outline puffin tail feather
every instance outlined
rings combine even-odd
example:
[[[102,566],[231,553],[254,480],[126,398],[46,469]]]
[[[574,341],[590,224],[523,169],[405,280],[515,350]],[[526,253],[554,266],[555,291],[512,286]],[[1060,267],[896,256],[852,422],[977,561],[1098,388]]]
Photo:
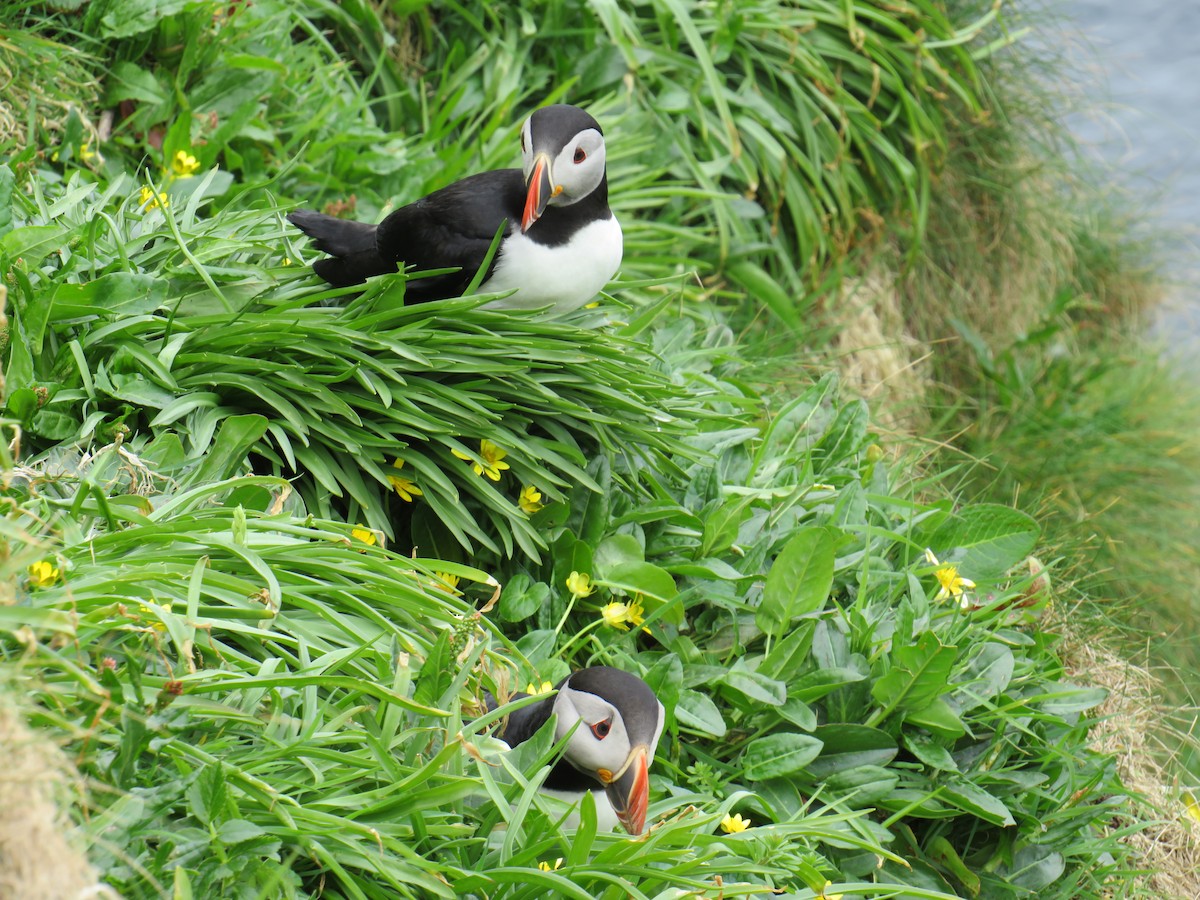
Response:
[[[288,220],[313,240],[314,247],[332,255],[315,263],[313,268],[317,275],[334,286],[347,286],[361,283],[371,276],[396,272],[397,264],[383,259],[376,247],[376,226],[337,218],[311,210],[299,209],[288,215]]]

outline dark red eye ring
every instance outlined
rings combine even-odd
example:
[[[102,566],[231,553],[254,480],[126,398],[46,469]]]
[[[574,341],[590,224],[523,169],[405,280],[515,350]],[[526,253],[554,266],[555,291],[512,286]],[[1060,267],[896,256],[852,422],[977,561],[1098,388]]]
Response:
[[[578,147],[575,151],[573,161],[576,164],[580,164],[587,158],[587,154],[582,147]]]
[[[589,726],[597,740],[603,740],[611,733],[611,718],[593,723]]]

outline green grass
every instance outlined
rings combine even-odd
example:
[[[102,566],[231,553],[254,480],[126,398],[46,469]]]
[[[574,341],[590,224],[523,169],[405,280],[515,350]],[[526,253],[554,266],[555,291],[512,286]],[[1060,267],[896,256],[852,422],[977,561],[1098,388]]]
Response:
[[[35,705],[30,719],[63,742],[89,786],[77,818],[94,863],[124,897],[666,897],[685,892],[927,898],[1140,896],[1135,858],[1107,824],[1120,814],[1143,826],[1109,759],[1086,748],[1101,691],[1070,681],[1037,619],[1048,598],[1034,590],[1025,559],[1043,545],[1039,523],[1006,505],[925,501],[879,449],[867,408],[816,374],[762,390],[760,362],[733,336],[764,307],[784,326],[762,340],[769,351],[804,345],[821,286],[882,218],[902,210],[915,238],[925,233],[936,166],[988,97],[979,62],[994,14],[948,19],[940,4],[757,4],[695,12],[666,0],[627,11],[590,6],[417,8],[401,23],[363,4],[195,4],[156,21],[109,2],[26,21],[54,38],[77,34],[119,115],[98,159],[48,130],[0,171],[0,268],[8,286],[5,413],[21,447],[6,463],[3,570],[14,588],[0,615],[1,664]],[[614,204],[627,229],[624,275],[598,308],[560,322],[484,310],[471,298],[405,309],[401,274],[349,295],[322,286],[300,264],[308,253],[283,218],[290,207],[340,201],[366,219],[472,170],[513,163],[516,125],[532,105],[560,98],[587,104],[609,131]],[[642,675],[668,709],[651,785],[651,834],[639,841],[597,832],[588,806],[573,834],[536,790],[556,752],[549,732],[508,753],[486,732],[507,708],[479,719],[478,698],[603,662]],[[644,630],[606,627],[600,610],[614,600],[642,607]],[[946,564],[977,584],[961,600],[937,596]],[[506,451],[498,480],[474,472],[485,439]],[[529,484],[543,492],[541,509],[521,509],[518,495]],[[199,174],[172,171],[177,151],[197,156]],[[396,458],[419,494],[395,495]],[[734,811],[754,826],[730,835],[719,824]],[[588,574],[591,592],[567,590],[571,573]]]

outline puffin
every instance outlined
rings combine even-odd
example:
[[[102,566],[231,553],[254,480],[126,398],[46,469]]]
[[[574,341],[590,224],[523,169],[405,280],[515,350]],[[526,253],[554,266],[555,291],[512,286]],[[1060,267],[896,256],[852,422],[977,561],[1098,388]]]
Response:
[[[543,793],[571,802],[578,802],[586,792],[593,792],[601,822],[610,808],[616,819],[607,821],[610,828],[618,821],[631,836],[644,833],[649,793],[649,770],[665,721],[665,709],[651,688],[639,677],[606,665],[579,670],[557,684],[557,693],[510,714],[497,736],[513,748],[529,739],[555,714],[555,740],[559,741],[574,730],[561,758],[554,764],[542,787]],[[515,693],[513,700],[529,694]],[[489,707],[496,701],[489,697]]]
[[[556,315],[572,311],[591,301],[619,269],[623,251],[622,229],[609,207],[604,135],[599,124],[589,113],[573,105],[557,104],[535,110],[521,128],[522,168],[493,170],[469,176],[392,212],[377,225],[345,220],[306,209],[294,210],[287,218],[329,256],[313,263],[315,273],[338,288],[362,283],[371,276],[395,272],[403,265],[416,273],[452,267],[451,273],[415,277],[406,283],[406,304],[461,296],[483,264],[496,234],[504,227],[499,246],[484,276],[481,292],[516,292],[485,305],[502,309],[550,308]]]

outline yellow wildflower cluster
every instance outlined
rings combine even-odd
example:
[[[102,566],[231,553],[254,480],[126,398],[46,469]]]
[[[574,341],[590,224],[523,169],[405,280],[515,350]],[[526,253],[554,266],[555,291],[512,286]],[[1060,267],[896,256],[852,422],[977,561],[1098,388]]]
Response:
[[[544,681],[538,686],[531,682],[526,686],[525,693],[532,695],[540,695],[548,693],[554,690],[554,686],[552,682],[548,681]]]
[[[174,154],[165,170],[165,176],[168,183],[175,180],[194,176],[202,166],[195,156],[185,150],[179,150]],[[169,207],[169,200],[166,191],[156,191],[148,185],[140,187],[139,205],[144,211],[158,208],[165,209]],[[87,145],[85,144],[81,155],[86,162],[90,158],[87,154]]]

